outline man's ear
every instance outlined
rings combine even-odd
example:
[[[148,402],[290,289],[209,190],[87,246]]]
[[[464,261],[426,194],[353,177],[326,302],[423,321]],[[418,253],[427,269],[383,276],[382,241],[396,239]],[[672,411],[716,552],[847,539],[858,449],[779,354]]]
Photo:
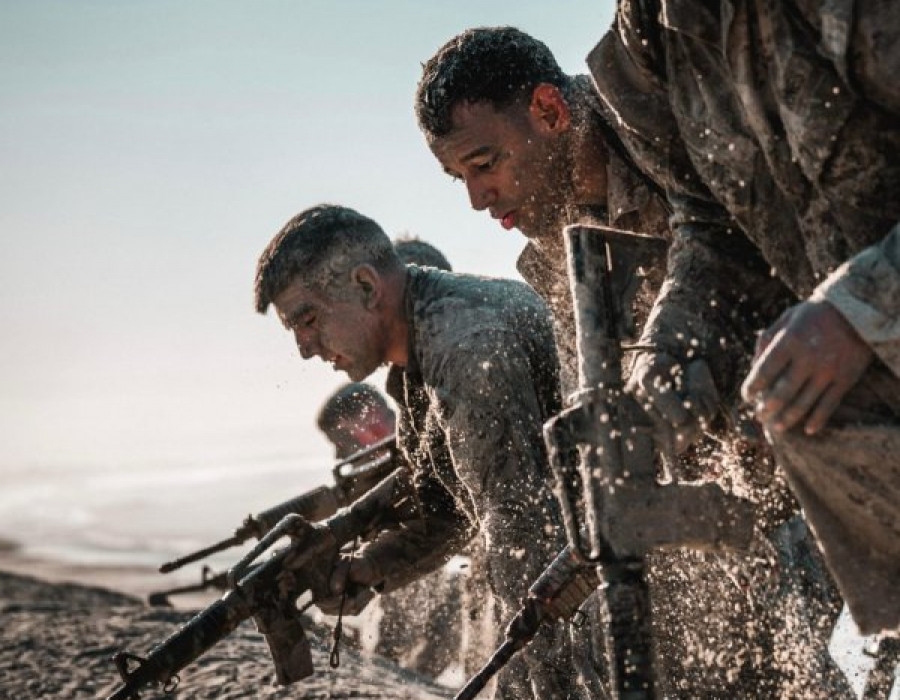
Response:
[[[363,302],[365,308],[370,310],[375,308],[382,299],[384,288],[384,282],[381,276],[374,267],[368,264],[362,264],[355,267],[351,272],[351,279],[354,285],[358,287],[362,294]]]
[[[541,83],[534,88],[529,106],[529,114],[538,129],[546,133],[561,133],[567,131],[571,124],[571,111],[568,104],[559,88],[549,83]]]

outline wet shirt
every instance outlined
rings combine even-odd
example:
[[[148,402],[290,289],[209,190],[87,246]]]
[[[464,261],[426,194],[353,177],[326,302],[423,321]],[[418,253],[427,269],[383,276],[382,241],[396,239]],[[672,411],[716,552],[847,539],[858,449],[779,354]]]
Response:
[[[476,532],[482,543],[484,570],[493,594],[499,603],[497,630],[511,618],[530,586],[565,543],[557,507],[551,491],[548,460],[542,434],[543,423],[560,410],[558,366],[549,312],[540,297],[526,284],[409,267],[405,301],[409,335],[408,366],[391,368],[386,389],[398,405],[398,441],[413,467],[423,526],[383,533],[365,549],[383,576],[385,591],[404,584],[455,553],[465,551],[465,544]],[[550,628],[507,666],[500,679],[494,698],[579,697],[564,628]]]
[[[607,114],[635,161],[665,189],[674,209],[676,239],[669,265],[671,274],[644,338],[673,353],[683,349],[671,330],[680,326],[710,354],[741,336],[740,324],[756,329],[772,322],[778,309],[812,295],[829,299],[896,375],[900,372],[900,120],[900,4],[873,0],[781,0],[767,4],[736,0],[700,4],[685,0],[622,0],[614,27],[590,54],[589,63]],[[717,378],[726,384],[735,367],[719,359]]]
[[[425,522],[433,525],[424,537],[402,532],[378,539],[366,550],[378,560],[388,590],[416,576],[409,568],[426,566],[462,549],[477,527],[484,538],[492,584],[500,598],[513,604],[563,545],[551,492],[549,470],[541,425],[559,410],[558,369],[549,314],[541,299],[523,283],[455,274],[410,267],[405,299],[409,333],[409,360],[406,368],[392,367],[386,388],[399,407],[398,442],[414,467],[416,487]]]

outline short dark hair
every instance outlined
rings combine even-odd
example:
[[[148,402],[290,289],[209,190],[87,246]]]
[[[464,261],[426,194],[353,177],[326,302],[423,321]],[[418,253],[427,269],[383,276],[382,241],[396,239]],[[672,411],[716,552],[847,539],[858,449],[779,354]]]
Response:
[[[393,411],[382,393],[370,384],[359,382],[353,382],[342,385],[327,399],[319,411],[316,420],[318,428],[327,435],[337,428],[339,423],[344,420],[360,421],[366,419],[369,414],[376,411],[384,415],[393,415]]]
[[[452,271],[451,265],[441,251],[431,244],[418,238],[409,236],[395,239],[393,244],[400,261],[405,264],[413,264],[425,267],[431,267],[447,271]]]
[[[400,265],[391,241],[376,222],[347,207],[329,204],[321,204],[305,210],[293,217],[272,240],[260,256],[257,266],[255,282],[255,305],[258,312],[264,313],[275,298],[300,275],[311,289],[323,290],[361,263],[369,264],[381,271]]]
[[[423,65],[423,74],[417,86],[415,109],[420,128],[427,135],[433,138],[444,136],[452,130],[452,109],[460,102],[488,102],[499,108],[507,107],[525,95],[529,97],[537,85],[546,82],[564,90],[570,79],[559,66],[550,50],[544,43],[513,27],[498,27],[484,27],[469,29],[456,36],[439,49],[437,53]]]

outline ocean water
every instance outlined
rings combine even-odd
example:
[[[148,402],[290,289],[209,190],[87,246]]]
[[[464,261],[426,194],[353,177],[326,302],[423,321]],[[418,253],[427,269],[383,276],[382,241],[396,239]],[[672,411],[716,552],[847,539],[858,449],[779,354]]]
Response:
[[[330,457],[307,455],[209,461],[197,460],[136,464],[115,468],[86,465],[62,465],[24,469],[6,468],[0,472],[0,538],[17,542],[25,554],[85,565],[154,565],[230,536],[248,514],[258,512],[318,485],[331,482]],[[227,564],[235,558],[234,551],[216,559]]]

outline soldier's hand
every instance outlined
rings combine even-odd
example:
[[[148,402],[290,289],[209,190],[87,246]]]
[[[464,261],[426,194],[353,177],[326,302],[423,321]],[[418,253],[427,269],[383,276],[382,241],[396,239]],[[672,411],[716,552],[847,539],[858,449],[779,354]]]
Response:
[[[719,395],[707,363],[701,359],[694,360],[683,366],[676,358],[664,353],[642,353],[637,357],[626,389],[639,401],[657,426],[657,438],[666,452],[682,452],[706,429],[708,423],[718,410]]]
[[[822,428],[850,389],[856,384],[873,360],[873,352],[840,313],[827,301],[817,300],[802,303],[787,310],[774,325],[760,336],[752,368],[742,387],[742,396],[754,406],[757,418],[769,428],[779,432],[789,430],[803,421],[806,434],[814,434]]]
[[[375,595],[371,587],[379,583],[374,565],[368,557],[362,555],[351,558],[343,555],[335,565],[330,578],[330,587],[331,597],[316,600],[316,604],[325,614],[338,614],[341,609],[341,601],[344,596],[343,613],[349,615],[357,615],[365,608]]]

